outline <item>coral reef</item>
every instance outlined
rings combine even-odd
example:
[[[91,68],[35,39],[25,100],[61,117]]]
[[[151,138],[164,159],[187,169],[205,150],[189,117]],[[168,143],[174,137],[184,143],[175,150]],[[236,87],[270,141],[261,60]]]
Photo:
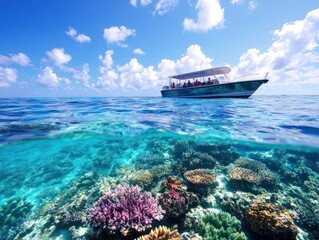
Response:
[[[255,160],[246,158],[239,158],[234,163],[235,167],[231,168],[228,172],[228,175],[230,180],[230,184],[233,188],[238,189],[251,191],[253,190],[258,191],[254,186],[264,187],[268,187],[273,188],[278,185],[279,179],[277,175],[273,172],[268,169],[265,164]]]
[[[172,219],[176,219],[185,216],[186,212],[192,207],[198,204],[199,201],[196,195],[190,192],[187,192],[183,190],[178,190],[172,189],[160,195],[159,200],[160,203],[162,207],[165,211],[165,216],[168,218]]]
[[[199,151],[200,152],[209,154],[221,164],[223,165],[227,165],[233,162],[237,159],[239,158],[239,154],[233,149],[235,148],[228,144],[216,144],[210,143],[212,144],[199,144],[194,146],[195,151]]]
[[[142,236],[136,239],[137,240],[182,240],[182,238],[176,229],[171,231],[170,229],[164,226],[159,226],[150,232],[150,234]]]
[[[139,172],[135,172],[135,174],[130,178],[129,183],[133,185],[137,185],[141,187],[141,188],[145,190],[149,190],[153,185],[154,184],[153,179],[153,174],[149,171],[137,171]]]
[[[186,180],[190,183],[198,186],[203,185],[209,185],[216,181],[216,176],[210,170],[206,169],[196,169],[194,170],[190,170],[184,173],[184,176]]]
[[[220,212],[208,214],[201,218],[198,223],[195,227],[196,231],[206,240],[219,240],[223,239],[234,240],[246,240],[247,238],[241,230],[241,222],[233,216],[226,212]]]
[[[246,215],[246,220],[248,221],[249,225],[254,232],[262,236],[268,236],[277,239],[284,239],[289,240],[296,239],[298,232],[297,228],[293,223],[293,219],[288,211],[276,205],[267,203],[260,203],[254,202],[248,209]]]
[[[15,237],[23,234],[26,230],[26,226],[25,222],[27,217],[31,214],[32,204],[27,200],[26,195],[22,197],[17,197],[9,200],[4,203],[0,208],[0,239],[15,239]]]
[[[162,185],[163,183],[164,188],[168,189],[169,190],[173,189],[176,190],[180,187],[181,183],[181,181],[173,177],[168,177],[168,179],[167,180],[163,180]]]
[[[147,192],[141,192],[141,189],[137,186],[131,186],[127,185],[123,186],[120,185],[100,198],[96,203],[95,201],[93,208],[89,209],[89,213],[88,218],[91,225],[96,228],[105,229],[111,233],[115,233],[119,231],[124,235],[129,231],[133,230],[140,232],[145,230],[151,227],[152,222],[154,219],[159,220],[163,217],[163,210],[158,204],[157,199],[151,196],[151,194]]]
[[[204,153],[193,151],[192,150],[190,151],[183,152],[181,160],[182,165],[188,169],[207,168],[214,168],[216,164],[216,160],[210,155],[206,153]]]

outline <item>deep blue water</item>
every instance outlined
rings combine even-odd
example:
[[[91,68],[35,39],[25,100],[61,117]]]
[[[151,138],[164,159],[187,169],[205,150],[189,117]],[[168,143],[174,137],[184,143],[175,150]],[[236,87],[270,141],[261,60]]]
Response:
[[[144,152],[149,152],[150,143],[157,141],[173,144],[172,140],[182,139],[203,144],[227,144],[235,146],[240,156],[246,156],[250,153],[259,151],[265,154],[277,149],[319,153],[319,96],[258,96],[247,99],[179,99],[157,98],[9,98],[0,100],[0,205],[17,196],[22,196],[31,204],[34,212],[45,202],[56,197],[67,184],[93,170],[101,175],[108,176],[112,173],[112,166],[119,164],[132,164],[136,156]],[[102,160],[103,164],[97,164],[100,158],[106,156],[108,160]],[[30,215],[26,214],[23,218],[27,219]]]

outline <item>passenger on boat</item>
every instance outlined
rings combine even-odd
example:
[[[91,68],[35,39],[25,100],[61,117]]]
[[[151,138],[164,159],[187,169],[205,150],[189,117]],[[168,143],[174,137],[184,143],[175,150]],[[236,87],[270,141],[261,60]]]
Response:
[[[208,85],[211,84],[212,84],[210,77],[209,76],[207,83]]]
[[[189,81],[191,80],[188,80],[187,87],[193,87],[193,84]]]
[[[186,88],[187,86],[186,81],[184,81],[183,88]]]
[[[175,88],[176,86],[175,87],[175,82],[173,82],[171,86],[171,88]]]
[[[201,86],[201,82],[196,79],[194,86]]]

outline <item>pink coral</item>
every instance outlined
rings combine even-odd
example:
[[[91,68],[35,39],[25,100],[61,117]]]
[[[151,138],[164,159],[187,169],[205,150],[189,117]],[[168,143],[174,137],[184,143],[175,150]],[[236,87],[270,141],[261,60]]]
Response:
[[[161,220],[163,216],[163,210],[158,204],[157,199],[151,196],[151,194],[147,192],[141,192],[141,189],[137,186],[131,186],[127,185],[123,186],[120,185],[100,198],[89,211],[89,221],[93,227],[107,228],[112,234],[118,231],[124,233],[132,229],[134,229],[139,232],[151,227],[153,219]]]

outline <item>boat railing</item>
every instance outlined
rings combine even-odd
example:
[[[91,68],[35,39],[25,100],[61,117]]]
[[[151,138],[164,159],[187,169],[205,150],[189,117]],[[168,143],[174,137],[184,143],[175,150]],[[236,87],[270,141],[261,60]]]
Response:
[[[267,79],[268,73],[268,72],[266,73],[255,73],[241,76],[237,76],[231,81],[252,81],[262,79]]]

